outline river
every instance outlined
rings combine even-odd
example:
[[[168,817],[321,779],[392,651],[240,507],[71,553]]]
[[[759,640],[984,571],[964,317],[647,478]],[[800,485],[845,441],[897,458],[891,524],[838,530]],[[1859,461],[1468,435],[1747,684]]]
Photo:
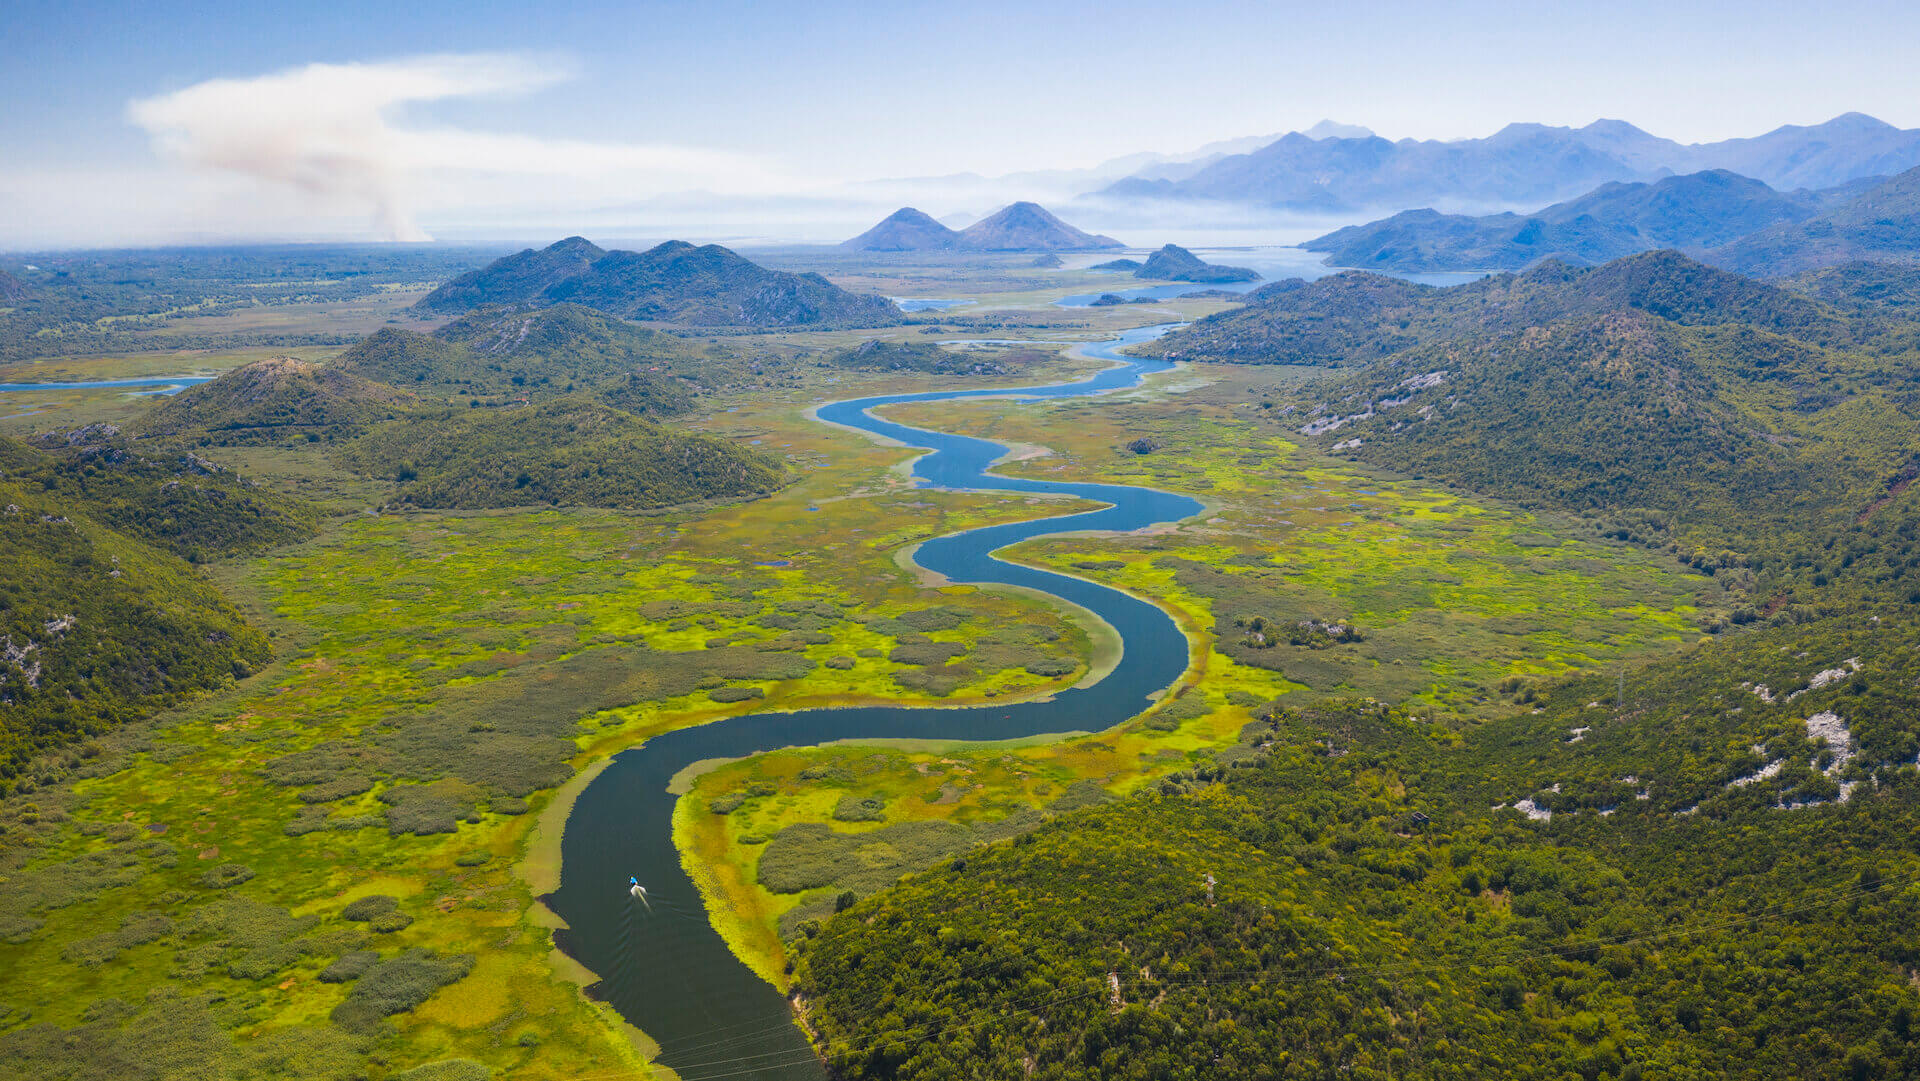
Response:
[[[1006,584],[1049,593],[1097,614],[1117,631],[1124,649],[1119,664],[1107,677],[1040,701],[979,707],[859,707],[751,714],[667,733],[621,754],[581,792],[564,829],[560,888],[545,900],[569,925],[554,934],[558,945],[603,978],[593,991],[661,1045],[660,1061],[689,1081],[719,1078],[817,1080],[824,1076],[780,992],[746,968],[707,921],[702,900],[673,843],[671,778],[693,762],[845,740],[894,738],[990,741],[1107,728],[1137,714],[1186,671],[1189,643],[1170,616],[1152,604],[1090,581],[1001,561],[992,552],[1031,538],[1072,531],[1130,531],[1192,517],[1203,508],[1191,498],[1140,487],[1011,478],[987,471],[1008,449],[994,442],[903,425],[872,416],[870,409],[894,403],[1006,396],[1028,401],[1097,394],[1133,386],[1170,363],[1124,356],[1118,351],[1175,326],[1161,323],[1079,351],[1115,364],[1086,380],[1040,387],[904,394],[832,403],[816,411],[822,420],[930,450],[913,465],[921,486],[987,491],[1064,494],[1106,504],[1100,509],[965,531],[925,541],[914,554],[916,563],[957,583]],[[628,897],[628,876],[636,876],[650,891],[651,912]]]

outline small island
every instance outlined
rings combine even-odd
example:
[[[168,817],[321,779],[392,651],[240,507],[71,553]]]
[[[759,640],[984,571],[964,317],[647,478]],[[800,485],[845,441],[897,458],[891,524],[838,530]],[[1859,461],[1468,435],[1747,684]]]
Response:
[[[1134,273],[1136,277],[1163,280],[1213,284],[1243,282],[1260,280],[1260,275],[1250,268],[1227,266],[1207,263],[1186,249],[1173,244],[1168,244],[1152,254]]]

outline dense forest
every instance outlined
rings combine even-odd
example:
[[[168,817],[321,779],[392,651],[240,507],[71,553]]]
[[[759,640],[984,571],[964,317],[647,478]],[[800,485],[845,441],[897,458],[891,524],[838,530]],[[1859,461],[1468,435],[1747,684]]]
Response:
[[[390,477],[401,485],[397,501],[423,507],[464,509],[545,505],[650,508],[705,499],[735,498],[768,493],[785,481],[786,468],[772,457],[723,439],[661,427],[609,406],[580,399],[561,399],[520,409],[423,412],[381,427],[340,450],[341,461],[358,470]]]
[[[1519,274],[1495,274],[1467,284],[1441,288],[1363,271],[1349,271],[1312,281],[1285,279],[1251,292],[1246,306],[1218,313],[1161,337],[1140,350],[1179,359],[1233,363],[1357,366],[1376,362],[1406,349],[1476,335],[1513,332],[1552,320],[1603,315],[1624,310],[1642,311],[1684,325],[1744,324],[1829,345],[1852,344],[1885,331],[1875,324],[1860,325],[1835,310],[1781,288],[1707,266],[1668,250],[1636,255],[1588,269],[1548,259]]]
[[[1920,958],[1906,930],[1920,909],[1920,666],[1911,647],[1920,626],[1920,508],[1908,487],[1920,470],[1903,270],[1845,267],[1792,283],[1817,302],[1658,254],[1586,272],[1555,267],[1451,291],[1356,275],[1275,290],[1248,308],[1196,324],[1186,343],[1234,354],[1234,333],[1253,325],[1350,346],[1338,368],[1263,414],[1335,452],[1582,518],[1596,531],[1667,548],[1752,600],[1693,647],[1635,670],[1587,671],[1556,683],[1513,677],[1499,688],[1521,710],[1476,727],[1453,728],[1373,702],[1265,709],[1233,747],[1126,800],[1068,815],[1020,838],[966,854],[796,931],[796,983],[828,1061],[845,1077],[1892,1078],[1920,1073]]]
[[[314,524],[311,512],[289,500],[252,487],[191,453],[147,456],[102,433],[100,441],[46,453],[0,437],[0,573],[0,793],[23,782],[20,772],[35,753],[62,747],[248,673],[270,655],[266,641],[188,562],[262,548],[306,535]]]
[[[491,307],[473,311],[428,334],[392,327],[382,329],[345,351],[332,366],[365,379],[440,398],[527,399],[569,393],[580,387],[601,386],[652,413],[675,413],[690,407],[693,393],[724,381],[732,370],[732,359],[701,345],[571,304],[543,308]]]
[[[130,427],[143,437],[194,442],[203,445],[244,445],[293,437],[319,441],[335,440],[357,434],[371,424],[397,416],[415,402],[413,394],[362,378],[343,367],[312,365],[290,357],[279,357],[247,364],[166,398],[136,419]]]
[[[497,305],[544,306],[568,302],[624,318],[697,326],[789,327],[886,326],[903,322],[899,309],[885,297],[850,293],[816,273],[797,274],[767,269],[722,246],[669,241],[643,252],[602,249],[580,237],[570,237],[539,250],[527,249],[445,282],[417,303],[423,311],[455,313]]]

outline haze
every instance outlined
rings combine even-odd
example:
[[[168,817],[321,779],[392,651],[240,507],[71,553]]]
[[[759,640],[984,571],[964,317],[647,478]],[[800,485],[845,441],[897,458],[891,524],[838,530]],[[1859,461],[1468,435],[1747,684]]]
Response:
[[[1366,125],[1389,138],[1481,137],[1514,120],[1577,125],[1612,116],[1686,143],[1751,134],[1859,109],[1903,128],[1920,124],[1920,90],[1904,44],[1920,34],[1920,17],[1905,4],[1852,3],[1824,10],[1816,20],[1792,5],[1615,5],[1593,14],[1480,2],[1456,7],[1438,24],[1431,6],[1390,3],[1352,14],[1313,5],[910,5],[595,5],[529,19],[523,5],[472,4],[455,21],[357,1],[304,12],[298,21],[243,4],[56,5],[35,0],[12,7],[5,51],[17,94],[33,105],[0,115],[0,245],[15,248],[200,240],[533,237],[580,224],[643,234],[687,226],[719,235],[831,240],[893,199],[881,179],[1089,168],[1110,158],[1306,128],[1325,117]],[[1056,194],[1038,180],[1016,191],[922,185],[909,192],[935,213],[984,214],[1000,196]]]

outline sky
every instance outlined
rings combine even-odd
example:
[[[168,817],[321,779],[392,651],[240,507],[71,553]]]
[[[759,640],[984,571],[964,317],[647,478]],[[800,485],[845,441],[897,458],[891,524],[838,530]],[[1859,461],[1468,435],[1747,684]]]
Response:
[[[331,0],[324,4],[8,0],[0,51],[11,107],[0,111],[0,249],[266,239],[438,239],[548,235],[578,224],[648,233],[679,227],[808,238],[809,230],[838,229],[898,196],[935,213],[985,213],[1002,189],[956,181],[900,186],[887,179],[1079,169],[1138,151],[1183,152],[1219,140],[1305,129],[1323,118],[1365,125],[1390,138],[1481,137],[1514,120],[1576,125],[1614,117],[1682,142],[1713,141],[1860,110],[1902,127],[1920,127],[1920,4],[1639,3],[1093,3],[573,3],[560,10],[475,0],[456,5]]]

